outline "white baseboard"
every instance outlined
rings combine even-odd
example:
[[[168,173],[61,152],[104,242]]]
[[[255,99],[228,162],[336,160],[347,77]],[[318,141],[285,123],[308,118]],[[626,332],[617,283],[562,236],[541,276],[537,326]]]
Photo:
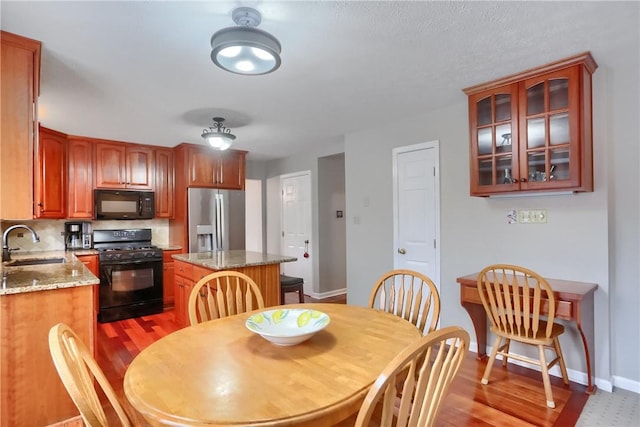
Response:
[[[313,292],[309,296],[315,299],[323,299],[339,295],[346,294],[347,290],[346,288],[341,288],[343,289],[339,289],[321,293],[317,293]]]
[[[640,382],[617,376],[612,376],[614,387],[634,392],[640,394]]]

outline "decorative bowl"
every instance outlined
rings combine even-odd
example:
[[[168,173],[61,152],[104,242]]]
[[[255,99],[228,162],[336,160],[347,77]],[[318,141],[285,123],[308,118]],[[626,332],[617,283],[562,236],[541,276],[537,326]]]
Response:
[[[253,332],[260,335],[267,340],[277,345],[284,346],[290,346],[298,344],[308,339],[317,332],[325,328],[330,322],[330,317],[325,313],[316,310],[292,308],[291,309],[281,308],[282,309],[267,310],[250,316],[247,320],[245,324],[248,329]]]

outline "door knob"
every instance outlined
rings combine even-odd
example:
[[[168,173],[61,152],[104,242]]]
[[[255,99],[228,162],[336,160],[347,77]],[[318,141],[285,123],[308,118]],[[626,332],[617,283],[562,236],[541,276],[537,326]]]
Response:
[[[404,255],[405,253],[406,255],[406,250],[403,248],[398,248],[397,252],[400,254]]]

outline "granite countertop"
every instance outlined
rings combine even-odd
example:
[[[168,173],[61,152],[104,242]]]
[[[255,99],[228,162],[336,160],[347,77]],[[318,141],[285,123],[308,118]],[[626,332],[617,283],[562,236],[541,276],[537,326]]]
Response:
[[[6,266],[4,262],[0,267],[2,275],[2,282],[0,286],[0,296],[5,295],[73,287],[99,284],[99,280],[82,262],[77,259],[76,255],[86,255],[98,253],[92,250],[78,251],[66,251],[61,250],[55,251],[23,252],[19,254],[13,252],[11,260],[31,259],[64,258],[65,262],[59,263],[22,266]]]
[[[178,254],[172,255],[174,259],[216,270],[221,270],[233,268],[240,268],[250,266],[254,266],[274,264],[297,261],[297,258],[283,255],[265,253],[240,250],[232,250],[228,251],[222,251],[195,253]]]

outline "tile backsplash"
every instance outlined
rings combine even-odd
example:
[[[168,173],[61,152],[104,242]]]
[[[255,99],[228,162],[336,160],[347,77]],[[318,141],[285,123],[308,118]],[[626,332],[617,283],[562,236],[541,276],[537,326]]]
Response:
[[[33,228],[37,233],[40,238],[40,242],[34,243],[28,230],[22,229],[18,229],[11,231],[8,237],[9,247],[14,248],[20,248],[21,251],[39,251],[64,250],[64,234],[65,222],[76,222],[73,220],[42,220],[20,221],[10,221],[4,220],[0,223],[3,234],[5,229],[16,224],[24,224]],[[168,224],[168,220],[160,219],[153,220],[107,221],[91,221],[93,230],[100,229],[119,229],[142,228],[151,228],[152,232],[152,243],[157,246],[167,246],[169,241],[168,235],[169,229]],[[22,233],[22,237],[18,237],[18,233]]]

